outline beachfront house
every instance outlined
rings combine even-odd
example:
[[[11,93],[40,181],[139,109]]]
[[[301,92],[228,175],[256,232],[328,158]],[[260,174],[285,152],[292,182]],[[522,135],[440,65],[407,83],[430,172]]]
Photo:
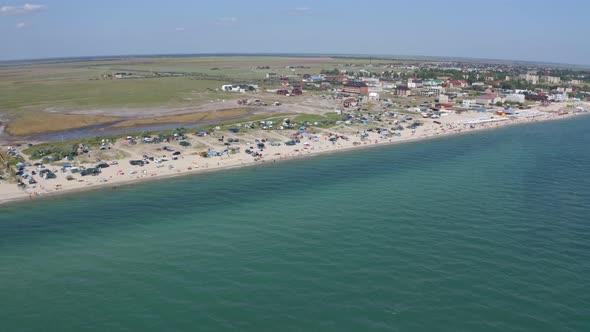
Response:
[[[498,95],[494,94],[484,94],[486,95],[481,95],[476,97],[476,103],[480,105],[487,106],[496,104],[498,102],[504,102],[504,98]]]
[[[467,108],[471,108],[475,106],[476,104],[476,100],[474,99],[467,99],[462,101],[462,107]]]
[[[506,97],[506,101],[511,102],[524,103],[525,101],[525,95],[523,94],[508,94]]]

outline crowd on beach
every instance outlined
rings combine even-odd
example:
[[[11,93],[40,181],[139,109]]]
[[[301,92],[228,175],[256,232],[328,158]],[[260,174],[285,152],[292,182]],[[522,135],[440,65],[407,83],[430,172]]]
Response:
[[[109,160],[108,154],[102,159],[93,158],[94,163],[74,161],[49,165],[29,160],[18,165],[19,183],[15,184],[4,181],[0,183],[0,202],[18,199],[33,199],[51,194],[85,189],[91,187],[115,187],[122,184],[150,178],[160,178],[226,168],[265,163],[346,149],[430,138],[439,136],[500,127],[510,124],[519,124],[568,117],[576,113],[559,113],[557,107],[552,109],[534,110],[508,117],[474,112],[448,113],[444,116],[434,119],[422,119],[419,114],[415,116],[375,113],[370,116],[371,122],[357,119],[349,124],[344,122],[328,128],[310,124],[287,130],[246,130],[238,131],[219,128],[210,132],[200,132],[193,134],[184,134],[179,138],[172,138],[164,142],[153,143],[131,137],[102,145],[102,150],[116,151],[126,157]],[[96,156],[102,155],[91,148],[87,153]],[[9,147],[15,154],[20,152],[14,147]]]

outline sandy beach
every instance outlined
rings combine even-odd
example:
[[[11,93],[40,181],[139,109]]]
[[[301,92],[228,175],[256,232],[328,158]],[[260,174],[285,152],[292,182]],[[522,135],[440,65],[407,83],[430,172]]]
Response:
[[[191,147],[182,147],[176,142],[149,144],[140,142],[133,145],[122,139],[107,147],[125,156],[117,159],[100,159],[111,166],[101,169],[101,174],[83,176],[79,173],[73,174],[67,169],[62,172],[63,161],[55,164],[43,165],[55,173],[57,177],[53,179],[44,179],[38,175],[33,176],[37,183],[19,187],[14,183],[0,182],[0,204],[16,201],[33,201],[49,197],[95,189],[106,189],[151,180],[161,180],[172,177],[261,164],[265,164],[328,153],[429,139],[498,128],[510,125],[522,125],[535,122],[563,119],[587,113],[578,113],[558,114],[558,111],[565,108],[565,103],[555,103],[550,106],[521,112],[515,116],[503,117],[472,111],[444,116],[437,119],[423,119],[417,114],[414,118],[421,121],[424,125],[395,132],[386,132],[365,131],[359,126],[341,124],[329,129],[316,127],[308,127],[303,134],[297,136],[297,130],[258,130],[235,133],[217,131],[213,134],[202,137],[192,134],[187,134],[186,141],[191,143]],[[231,143],[231,148],[239,148],[239,152],[234,154],[227,152],[205,158],[200,155],[201,151],[223,151],[228,149],[227,141],[230,137],[240,141]],[[98,162],[81,163],[74,161],[73,165],[78,168],[94,168]],[[131,166],[130,161],[143,159],[150,161],[142,166]],[[31,173],[38,168],[32,165],[37,161],[27,160],[32,166],[26,167],[25,172]],[[296,137],[300,142],[294,145],[287,145],[283,143]],[[92,159],[95,152],[90,150],[87,159]],[[170,150],[163,150],[163,146],[169,146]],[[259,148],[258,143],[264,144],[264,148]],[[253,154],[248,154],[245,150],[250,150]]]

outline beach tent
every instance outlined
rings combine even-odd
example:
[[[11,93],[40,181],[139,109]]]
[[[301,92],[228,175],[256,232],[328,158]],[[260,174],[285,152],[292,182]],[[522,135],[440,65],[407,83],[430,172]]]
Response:
[[[45,179],[55,179],[56,177],[56,176],[53,172],[49,171],[45,173],[43,177]]]

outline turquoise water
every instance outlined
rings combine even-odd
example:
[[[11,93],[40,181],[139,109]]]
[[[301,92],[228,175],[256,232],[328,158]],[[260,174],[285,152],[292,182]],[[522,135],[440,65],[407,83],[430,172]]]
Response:
[[[590,169],[590,116],[571,120],[534,124],[438,140],[375,148],[264,166],[175,179],[0,208],[0,331],[590,331],[590,181],[587,173]]]

